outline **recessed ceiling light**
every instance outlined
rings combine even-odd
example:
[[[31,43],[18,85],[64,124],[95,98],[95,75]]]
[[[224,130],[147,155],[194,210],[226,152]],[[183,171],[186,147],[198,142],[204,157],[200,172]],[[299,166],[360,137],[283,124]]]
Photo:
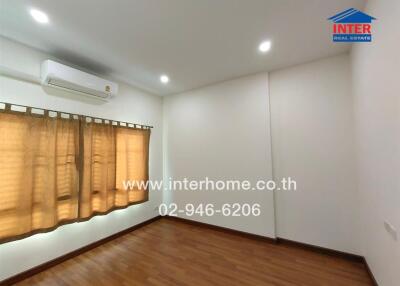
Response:
[[[263,53],[265,53],[269,51],[271,47],[271,42],[269,41],[263,41],[259,46],[259,51]]]
[[[161,75],[160,77],[160,81],[165,84],[167,84],[169,81],[169,77],[166,75]]]
[[[49,22],[49,19],[47,15],[43,12],[35,9],[31,9],[30,12],[31,15],[37,22],[42,23],[44,24]]]

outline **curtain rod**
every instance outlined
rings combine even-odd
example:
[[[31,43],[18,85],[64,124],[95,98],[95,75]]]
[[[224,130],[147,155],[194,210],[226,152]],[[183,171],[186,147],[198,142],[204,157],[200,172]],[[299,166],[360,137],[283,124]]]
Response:
[[[129,127],[129,125],[133,125],[135,129],[138,125],[141,129],[151,129],[154,127],[152,126],[134,123],[125,122],[125,121],[114,120],[92,116],[85,115],[72,113],[68,112],[54,110],[37,107],[28,106],[24,105],[10,103],[4,102],[0,102],[0,104],[4,104],[4,109],[7,109],[7,106],[12,106],[23,107],[27,109],[35,109],[49,112],[53,112],[61,114],[65,114],[74,116],[91,118],[92,119],[96,120],[96,119],[104,121],[105,120],[111,122],[117,122],[119,126],[121,122],[127,126],[125,127]]]

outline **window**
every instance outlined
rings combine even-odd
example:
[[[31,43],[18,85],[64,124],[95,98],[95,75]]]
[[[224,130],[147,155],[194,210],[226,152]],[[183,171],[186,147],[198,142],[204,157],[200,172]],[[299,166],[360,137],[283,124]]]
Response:
[[[148,189],[124,190],[123,185],[124,180],[148,180],[148,166],[150,129],[139,129],[105,123],[88,122],[77,117],[62,118],[59,113],[53,118],[45,111],[43,115],[34,114],[29,107],[25,112],[13,111],[8,105],[6,109],[0,109],[0,241],[15,240],[38,232],[49,231],[64,223],[87,219],[96,214],[106,213],[117,208],[121,208],[148,200]]]
[[[123,182],[127,180],[148,182],[148,165],[150,129],[146,130],[108,124],[92,122],[88,122],[85,120],[82,125],[83,135],[83,163],[81,195],[80,214],[80,218],[86,218],[98,213],[105,213],[113,209],[125,207],[131,204],[143,202],[148,200],[148,189],[140,189],[125,190]]]
[[[148,191],[145,189],[134,188],[130,190],[126,191],[123,186],[123,181],[127,178],[133,181],[140,182],[147,182],[148,180],[149,141],[150,137],[150,130],[141,130],[122,127],[118,127],[116,133],[116,189],[117,193],[116,200],[116,206],[123,206],[129,204],[141,202],[148,200]]]
[[[51,118],[47,113],[43,116],[38,116],[28,113],[23,113],[9,110],[0,114],[0,238],[26,234],[41,229],[51,228],[64,221],[77,219],[78,195],[78,176],[76,159],[79,155],[78,143],[79,121],[73,119]]]

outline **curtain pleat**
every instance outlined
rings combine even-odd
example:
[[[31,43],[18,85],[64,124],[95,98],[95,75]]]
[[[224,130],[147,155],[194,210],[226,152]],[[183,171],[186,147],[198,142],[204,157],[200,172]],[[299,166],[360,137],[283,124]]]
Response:
[[[87,218],[96,213],[104,213],[115,207],[115,176],[116,168],[115,127],[110,124],[100,124],[93,122],[89,122],[83,121],[81,126],[83,130],[82,134],[83,138],[83,164],[80,207],[80,218]]]

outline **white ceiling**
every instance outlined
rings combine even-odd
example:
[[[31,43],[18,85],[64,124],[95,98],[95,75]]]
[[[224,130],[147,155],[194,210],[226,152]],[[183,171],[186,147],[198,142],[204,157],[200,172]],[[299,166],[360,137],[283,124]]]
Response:
[[[37,48],[64,60],[98,73],[118,79],[155,94],[163,95],[177,93],[221,81],[253,73],[272,70],[344,52],[350,46],[339,43],[332,43],[331,38],[330,23],[325,19],[343,10],[352,7],[362,9],[365,0],[166,0],[0,0],[0,34],[4,36]],[[30,16],[28,10],[33,7],[46,12],[51,20],[49,25],[39,25]],[[265,39],[272,39],[272,49],[268,54],[262,55],[257,50],[258,44]],[[163,73],[169,74],[171,80],[168,85],[161,84],[158,77]]]

